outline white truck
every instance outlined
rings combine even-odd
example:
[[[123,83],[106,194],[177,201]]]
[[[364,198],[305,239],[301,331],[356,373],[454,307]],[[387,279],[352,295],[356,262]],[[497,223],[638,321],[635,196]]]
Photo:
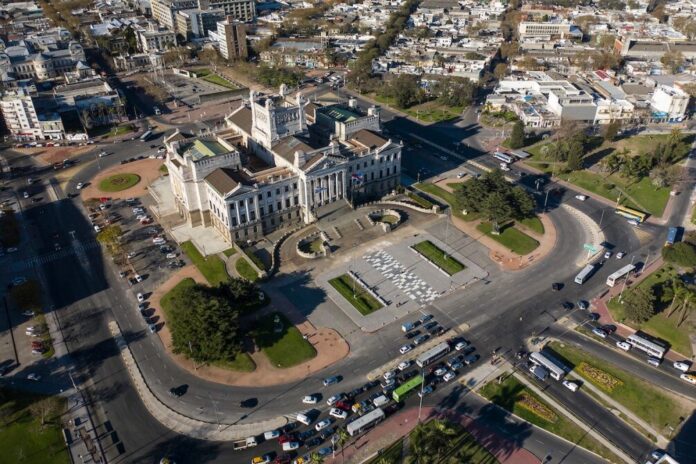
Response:
[[[233,450],[242,450],[253,447],[256,447],[258,443],[257,442],[256,437],[251,437],[233,442]]]

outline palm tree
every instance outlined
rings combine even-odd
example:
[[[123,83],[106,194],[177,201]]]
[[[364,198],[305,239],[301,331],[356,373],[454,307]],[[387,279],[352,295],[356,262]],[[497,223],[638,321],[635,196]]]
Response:
[[[340,445],[341,450],[342,462],[344,459],[344,452],[345,444],[350,440],[351,436],[350,436],[345,428],[342,427],[337,430],[336,436],[337,434],[337,439],[336,443],[339,447]]]
[[[419,464],[439,463],[451,446],[452,440],[457,436],[457,431],[448,423],[444,421],[434,420],[415,428],[410,437],[410,449],[411,453],[408,459],[408,463]]]
[[[667,311],[667,318],[671,317],[673,313],[679,305],[676,303],[680,300],[683,300],[684,293],[686,288],[682,280],[678,278],[674,278],[672,281],[672,285],[673,297],[669,307]]]
[[[317,452],[313,452],[310,457],[310,460],[311,464],[321,464],[324,462],[324,458],[318,453]]]
[[[696,293],[691,289],[687,288],[684,293],[682,299],[681,314],[678,322],[676,327],[679,327],[686,321],[690,314],[696,307]]]

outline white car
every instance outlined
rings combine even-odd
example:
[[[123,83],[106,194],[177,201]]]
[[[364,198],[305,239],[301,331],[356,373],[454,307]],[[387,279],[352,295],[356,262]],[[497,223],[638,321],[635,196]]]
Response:
[[[500,169],[505,172],[510,171],[509,165],[506,163],[500,163]]]
[[[599,337],[603,339],[607,338],[607,333],[603,330],[598,328],[594,328],[592,331],[592,333]]]
[[[443,379],[445,382],[449,382],[450,381],[456,377],[456,375],[454,372],[450,371],[449,371],[443,376]]]
[[[166,241],[164,238],[160,237],[157,237],[153,239],[153,243],[156,245],[162,245],[166,243]]]
[[[683,380],[687,381],[687,382],[692,384],[696,384],[696,375],[690,374],[681,374],[680,377]]]
[[[148,328],[150,332],[151,333],[153,334],[157,332],[156,325],[154,324],[148,324]]]
[[[336,408],[331,408],[330,413],[329,411],[330,416],[340,419],[346,419],[348,415],[346,411]]]
[[[403,354],[407,353],[413,349],[413,347],[411,344],[407,344],[402,346],[401,346],[399,350],[401,354]]]
[[[143,303],[145,301],[145,297],[144,297],[143,293],[137,293],[137,295],[136,296],[139,303]]]
[[[630,225],[637,227],[640,225],[640,221],[639,221],[635,219],[631,219],[627,221]]]
[[[604,255],[604,259],[609,259],[611,257],[612,253],[611,251],[606,251]]]
[[[316,424],[315,425],[315,429],[316,431],[320,431],[326,428],[331,425],[332,420],[328,418],[320,421]]]
[[[396,376],[396,372],[392,370],[391,370],[384,373],[383,376],[384,379],[387,380],[394,378]]]
[[[676,361],[672,364],[674,368],[685,373],[689,371],[690,366],[689,364],[685,362]]]
[[[137,274],[135,274],[134,277],[135,281],[138,283],[142,282],[143,279],[141,275]]]
[[[326,405],[332,406],[337,402],[343,399],[343,394],[337,394],[328,398],[326,402],[328,404]]]
[[[399,371],[403,371],[408,368],[412,365],[412,361],[406,360],[407,361],[402,361],[397,367]]]
[[[467,173],[461,172],[457,174],[457,179],[459,179],[463,178],[466,174]]]
[[[271,430],[273,431],[268,431],[264,433],[264,439],[267,440],[271,440],[279,437],[280,435],[280,431],[278,430]]]
[[[84,183],[80,182],[76,185],[76,189],[79,190],[80,190],[84,187]]]
[[[623,252],[618,252],[616,256],[617,261],[618,260],[622,259],[625,255],[625,253]]]
[[[443,376],[444,375],[448,372],[446,368],[442,367],[440,367],[434,371],[434,374],[439,377]]]
[[[562,384],[571,391],[574,392],[575,392],[578,390],[579,386],[577,383],[571,381],[565,380],[563,380]]]
[[[617,347],[625,351],[629,351],[631,349],[631,345],[627,342],[623,341],[617,341],[616,344]]]
[[[291,451],[295,450],[299,448],[300,444],[299,442],[286,442],[282,444],[282,450],[285,451]]]
[[[455,350],[460,351],[467,347],[469,344],[468,342],[464,341],[459,341],[455,346]]]
[[[167,259],[175,259],[177,256],[177,254],[175,253],[168,253],[166,256]]]
[[[93,227],[95,232],[98,233],[101,231],[101,227],[98,225],[94,225]]]
[[[30,380],[35,381],[39,381],[41,378],[41,376],[37,374],[33,373],[31,373],[27,375],[27,379]]]
[[[307,395],[302,398],[302,403],[307,404],[316,404],[318,401],[318,397],[314,395]]]
[[[581,201],[585,201],[588,197],[586,195],[578,194],[579,195],[575,195],[575,198]]]
[[[99,158],[105,157],[109,155],[108,154],[106,151],[103,151],[99,153]]]

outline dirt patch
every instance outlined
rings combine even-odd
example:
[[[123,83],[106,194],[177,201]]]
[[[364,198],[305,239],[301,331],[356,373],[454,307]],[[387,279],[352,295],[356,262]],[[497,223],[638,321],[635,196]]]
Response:
[[[81,190],[81,195],[84,201],[91,198],[109,197],[116,199],[120,199],[132,197],[138,197],[146,195],[148,185],[160,176],[159,168],[164,162],[158,159],[144,159],[122,165],[118,165],[102,171],[94,177],[86,187]],[[103,192],[98,187],[101,181],[111,176],[122,174],[135,173],[140,176],[141,180],[134,186],[121,191],[113,192]]]
[[[87,145],[85,146],[51,147],[26,148],[14,150],[20,153],[31,156],[43,163],[47,165],[51,165],[57,162],[60,162],[66,159],[71,159],[88,152],[97,149],[93,146]]]
[[[154,291],[149,299],[157,317],[158,333],[169,356],[183,368],[200,378],[218,383],[236,386],[269,386],[298,381],[321,370],[347,356],[349,352],[349,345],[335,330],[327,328],[316,328],[306,319],[298,323],[293,314],[288,314],[287,307],[277,295],[273,295],[273,303],[263,310],[265,312],[279,311],[285,314],[307,338],[317,351],[317,356],[305,363],[286,369],[275,368],[261,351],[255,351],[250,355],[258,367],[252,372],[238,372],[211,366],[194,366],[193,362],[183,356],[172,353],[172,339],[160,303],[162,297],[183,279],[189,277],[200,283],[206,283],[205,279],[194,265],[189,265],[174,273],[164,284]]]

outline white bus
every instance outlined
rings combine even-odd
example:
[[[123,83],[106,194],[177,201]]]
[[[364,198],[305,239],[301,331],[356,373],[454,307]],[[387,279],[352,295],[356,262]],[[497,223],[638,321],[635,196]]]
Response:
[[[147,131],[141,135],[140,140],[140,141],[144,142],[148,140],[152,135],[152,131],[150,130]]]
[[[664,346],[660,344],[650,340],[636,333],[636,334],[631,335],[625,340],[629,343],[635,348],[639,349],[647,353],[648,355],[656,357],[661,359],[664,355],[667,350]]]
[[[451,349],[450,345],[446,342],[443,342],[426,351],[419,356],[416,361],[417,365],[422,368],[427,365],[436,360],[450,351]]]
[[[615,285],[617,281],[625,277],[637,267],[632,264],[628,264],[610,275],[607,279],[606,284],[611,287]]]
[[[575,283],[582,285],[591,275],[594,271],[595,267],[593,264],[588,264],[575,278]]]
[[[384,419],[386,416],[384,412],[381,408],[377,408],[372,411],[355,420],[347,425],[346,429],[350,436],[354,436],[373,427]]]
[[[545,368],[549,372],[550,376],[556,380],[561,380],[565,375],[568,370],[566,366],[555,358],[547,353],[537,352],[532,352],[529,357],[531,361]]]
[[[508,155],[501,152],[496,151],[493,155],[495,158],[499,160],[509,164],[513,162],[514,158],[513,157]]]

